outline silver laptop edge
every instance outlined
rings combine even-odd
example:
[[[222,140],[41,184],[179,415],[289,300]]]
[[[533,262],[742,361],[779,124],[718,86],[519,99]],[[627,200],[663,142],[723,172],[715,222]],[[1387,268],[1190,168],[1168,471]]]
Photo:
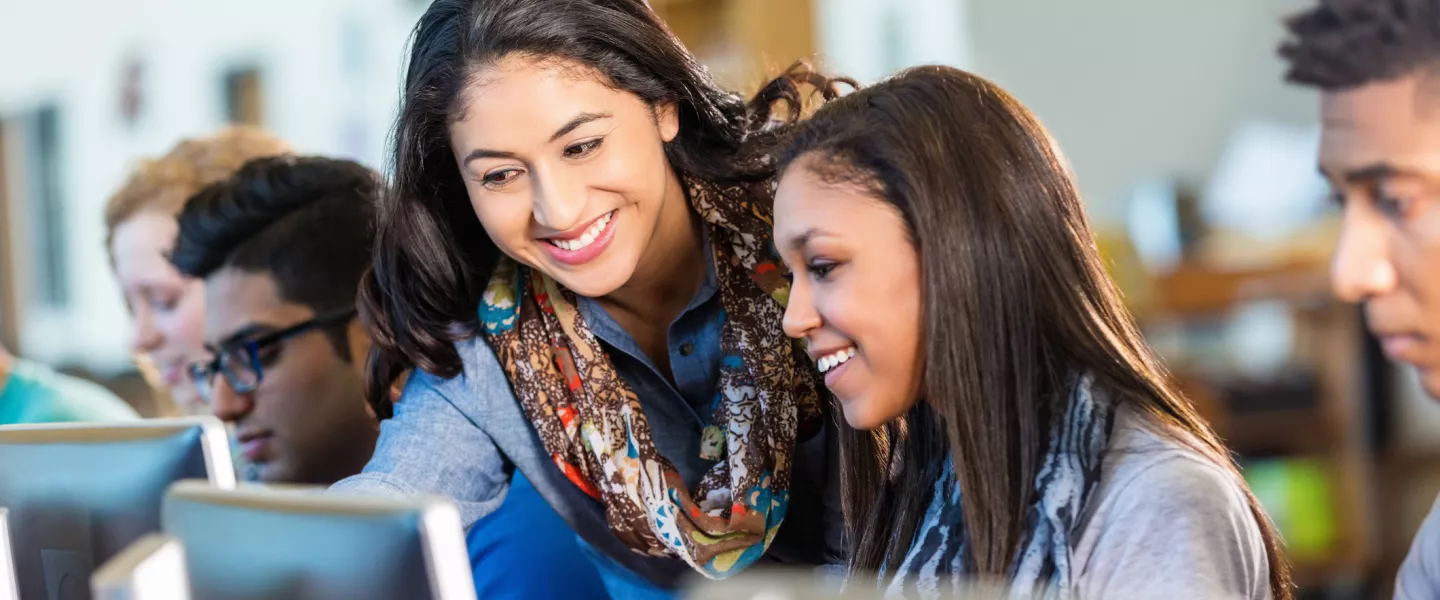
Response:
[[[207,417],[201,420],[201,444],[211,484],[219,489],[232,490],[237,487],[237,477],[227,431],[223,423],[216,419]]]
[[[122,422],[90,423],[84,422],[40,424],[21,424],[0,426],[0,436],[9,433],[41,431],[101,430],[120,431],[128,429],[178,429],[198,426],[201,430],[200,441],[211,485],[223,489],[235,489],[237,480],[227,432],[224,423],[212,416],[164,418]]]
[[[470,566],[462,522],[457,508],[449,501],[427,501],[421,516],[421,537],[425,542],[431,587],[436,598],[451,600],[473,600],[477,598]]]
[[[106,563],[92,576],[91,584],[94,600],[189,600],[189,581],[187,577],[183,545],[177,540],[167,535],[156,533],[142,537]]]
[[[8,510],[0,506],[0,600],[18,600],[18,584],[15,578],[13,557],[11,555],[11,542],[8,529]]]

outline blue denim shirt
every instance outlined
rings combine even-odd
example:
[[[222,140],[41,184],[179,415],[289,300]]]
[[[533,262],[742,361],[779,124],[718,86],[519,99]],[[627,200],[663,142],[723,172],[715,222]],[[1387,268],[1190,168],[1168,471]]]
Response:
[[[568,482],[551,460],[524,414],[492,349],[479,337],[456,344],[465,366],[461,374],[448,380],[420,371],[411,376],[391,418],[383,422],[374,457],[362,473],[337,483],[335,489],[351,492],[447,495],[459,504],[466,528],[496,509],[505,498],[513,469],[520,469],[540,493],[595,552],[657,586],[671,590],[692,572],[680,559],[648,557],[631,550],[609,531],[602,505]],[[684,481],[693,488],[713,463],[699,457],[700,431],[710,422],[721,353],[720,338],[723,316],[713,258],[706,242],[707,276],[686,309],[669,325],[669,355],[674,382],[673,386],[628,334],[594,299],[580,298],[579,310],[609,354],[620,376],[636,393],[649,422],[657,450],[674,464]],[[813,438],[797,442],[792,478],[792,499],[785,521],[765,560],[789,564],[816,565],[837,561],[843,554],[838,486],[838,454],[834,449],[833,423],[827,417],[827,427]],[[602,574],[614,571],[614,564],[600,563]]]

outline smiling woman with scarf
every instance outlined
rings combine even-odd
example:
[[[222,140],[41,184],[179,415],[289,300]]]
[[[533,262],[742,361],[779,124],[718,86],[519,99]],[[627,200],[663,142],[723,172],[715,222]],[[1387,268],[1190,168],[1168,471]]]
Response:
[[[689,573],[724,579],[758,560],[810,565],[836,560],[841,532],[818,376],[804,351],[780,329],[788,282],[770,243],[770,193],[774,171],[767,154],[789,125],[769,111],[778,102],[793,119],[803,83],[834,97],[828,80],[798,69],[771,83],[750,103],[719,88],[642,0],[436,0],[416,28],[394,150],[396,189],[379,218],[375,269],[362,285],[363,316],[374,333],[370,395],[384,421],[375,457],[363,473],[336,486],[341,490],[444,494],[459,501],[468,526],[498,507],[518,470],[584,539],[615,597],[664,596]],[[414,370],[392,408],[383,392],[402,373]]]

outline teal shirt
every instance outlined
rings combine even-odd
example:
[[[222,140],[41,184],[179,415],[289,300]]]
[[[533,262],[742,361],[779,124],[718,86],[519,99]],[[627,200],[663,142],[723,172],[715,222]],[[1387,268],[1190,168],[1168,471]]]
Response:
[[[8,379],[0,384],[0,425],[28,423],[119,421],[135,420],[139,418],[134,409],[114,394],[94,383],[58,373],[43,365],[16,358]]]

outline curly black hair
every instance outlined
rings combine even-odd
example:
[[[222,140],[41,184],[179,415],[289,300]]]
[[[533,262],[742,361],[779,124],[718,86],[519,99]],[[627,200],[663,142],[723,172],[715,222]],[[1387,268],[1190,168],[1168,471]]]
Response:
[[[354,162],[310,156],[283,156],[250,160],[229,179],[211,184],[190,198],[178,216],[179,232],[169,260],[184,275],[203,279],[225,268],[271,275],[283,300],[302,304],[319,314],[355,305],[360,278],[370,266],[374,221],[383,183],[378,174]],[[325,331],[341,358],[350,361],[348,341],[342,327]]]
[[[1416,72],[1433,70],[1440,75],[1440,0],[1321,0],[1319,6],[1289,18],[1286,23],[1290,35],[1279,48],[1280,55],[1290,62],[1286,80],[1295,83],[1315,86],[1327,91],[1351,89],[1374,83],[1400,78]]]

